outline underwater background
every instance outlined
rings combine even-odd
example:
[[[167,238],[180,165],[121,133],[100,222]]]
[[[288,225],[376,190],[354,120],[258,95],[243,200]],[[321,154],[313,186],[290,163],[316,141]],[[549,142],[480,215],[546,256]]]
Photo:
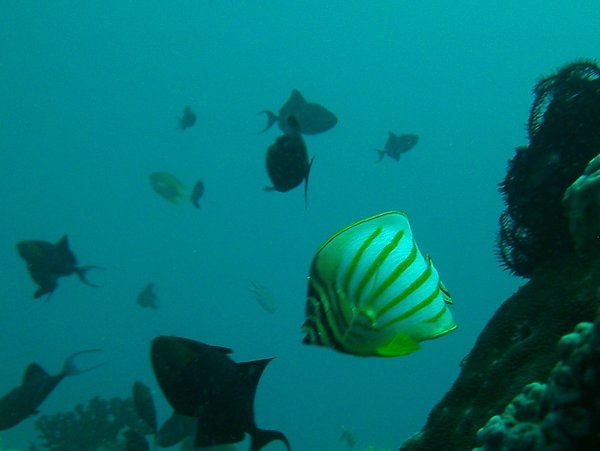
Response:
[[[3,205],[0,240],[1,294],[0,311],[0,394],[19,384],[26,365],[36,362],[55,375],[69,353],[101,347],[104,367],[62,382],[39,409],[44,415],[67,410],[94,397],[129,397],[135,379],[152,387],[162,423],[172,411],[159,391],[149,361],[149,343],[157,334],[172,334],[233,348],[236,362],[276,356],[261,378],[256,399],[257,425],[284,431],[294,450],[344,450],[339,434],[343,425],[355,436],[358,446],[394,449],[423,426],[428,413],[457,377],[459,364],[496,308],[524,281],[502,270],[494,253],[502,202],[497,186],[516,147],[526,142],[525,125],[536,80],[570,61],[598,56],[600,12],[596,2],[535,1],[485,4],[476,1],[412,3],[396,1],[260,2],[224,0],[168,2],[1,2],[0,7],[0,160]],[[314,252],[327,237],[346,225],[384,210],[406,210],[421,251],[430,253],[455,302],[451,309],[459,328],[447,336],[427,342],[414,354],[394,359],[360,358],[300,343],[309,268]],[[280,108],[294,88],[334,112],[340,122],[327,133],[305,137],[312,164],[306,210],[301,188],[286,193],[266,192],[265,150],[281,132],[275,127],[260,135],[266,121],[257,111]],[[79,263],[107,267],[88,276],[101,287],[89,288],[74,278],[63,278],[47,303],[32,298],[35,287],[14,247],[19,240],[37,239],[55,242],[66,233]],[[190,205],[171,205],[152,191],[147,176],[154,171],[170,171],[190,187],[201,177],[207,189],[198,211]],[[397,163],[388,157],[378,164],[375,149],[382,147],[389,132],[419,134],[419,143]],[[6,447],[24,449],[38,437],[32,418],[1,434]],[[249,290],[253,282],[267,286],[278,300],[277,312],[265,313]],[[135,297],[151,281],[158,292],[159,310],[141,309]],[[199,116],[196,125],[183,133],[176,122],[186,104]],[[283,443],[273,442],[267,449],[284,449]]]

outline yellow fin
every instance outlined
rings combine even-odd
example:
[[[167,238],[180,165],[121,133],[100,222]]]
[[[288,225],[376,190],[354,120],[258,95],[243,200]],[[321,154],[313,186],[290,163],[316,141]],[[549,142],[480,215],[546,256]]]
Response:
[[[420,349],[420,345],[414,340],[406,334],[401,334],[396,336],[387,344],[383,346],[378,348],[376,352],[379,356],[386,357],[393,357],[405,355],[412,353]]]

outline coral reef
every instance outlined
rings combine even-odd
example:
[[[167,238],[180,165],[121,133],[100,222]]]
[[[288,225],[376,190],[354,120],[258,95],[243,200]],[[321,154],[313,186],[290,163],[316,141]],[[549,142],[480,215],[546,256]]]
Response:
[[[569,223],[570,234],[575,242],[577,252],[584,257],[600,253],[600,153],[587,165],[584,172],[566,191],[563,197],[563,203]]]
[[[135,412],[132,399],[113,398],[108,401],[98,397],[93,397],[86,406],[78,404],[73,411],[51,415],[43,415],[36,420],[35,427],[39,430],[42,441],[41,446],[48,449],[58,451],[95,451],[101,449],[121,449],[122,445],[119,434],[129,428],[144,434],[150,433],[148,426],[140,420]]]
[[[510,163],[507,175],[501,186],[507,206],[501,217],[501,229],[499,237],[499,254],[505,266],[516,274],[532,279],[502,304],[481,333],[473,349],[461,364],[462,370],[450,390],[431,412],[424,428],[401,446],[402,451],[426,450],[447,451],[471,449],[476,446],[476,434],[489,418],[501,413],[512,399],[533,381],[545,380],[560,358],[557,342],[579,323],[591,320],[600,305],[600,254],[592,253],[583,259],[576,251],[575,242],[569,231],[569,220],[562,204],[564,193],[583,172],[600,148],[600,68],[591,62],[580,62],[565,66],[556,74],[541,81],[535,88],[535,98],[529,121],[530,146],[519,148]],[[529,386],[528,395],[535,399],[539,392],[539,386]]]
[[[530,145],[516,149],[516,154],[510,162],[506,177],[500,185],[507,207],[500,219],[498,253],[503,265],[517,275],[529,278],[544,263],[575,252],[575,247],[569,231],[568,221],[561,204],[565,191],[583,172],[588,163],[597,155],[600,148],[600,67],[593,63],[584,61],[566,65],[555,74],[540,81],[534,89],[535,98],[530,114],[528,126]]]
[[[475,449],[480,451],[531,450],[561,451],[566,450],[600,450],[600,368],[600,310],[594,323],[579,323],[573,333],[564,336],[559,343],[560,361],[551,372],[548,383],[531,383],[508,405],[503,414],[494,416],[478,433],[478,438],[483,446]]]
[[[556,345],[562,336],[570,332],[578,323],[592,319],[600,303],[600,258],[584,266],[576,257],[545,266],[535,277],[522,287],[499,308],[480,335],[474,347],[462,363],[461,373],[449,391],[431,412],[424,428],[404,444],[401,449],[405,451],[427,450],[448,451],[472,449],[476,444],[476,432],[494,415],[501,413],[509,402],[528,384],[533,381],[545,380],[560,357]]]

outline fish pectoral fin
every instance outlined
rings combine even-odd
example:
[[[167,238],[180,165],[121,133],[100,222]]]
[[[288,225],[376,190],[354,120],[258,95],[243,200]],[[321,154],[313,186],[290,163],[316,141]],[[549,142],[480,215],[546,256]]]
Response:
[[[417,341],[405,334],[399,334],[394,337],[390,342],[378,348],[377,349],[377,354],[383,357],[395,357],[410,354],[420,349],[420,346]]]

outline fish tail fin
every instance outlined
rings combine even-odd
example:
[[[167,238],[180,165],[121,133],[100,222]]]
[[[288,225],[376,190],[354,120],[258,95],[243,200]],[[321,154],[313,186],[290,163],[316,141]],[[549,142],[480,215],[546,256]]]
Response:
[[[267,116],[267,120],[268,120],[267,124],[263,130],[262,129],[260,133],[262,133],[269,129],[278,119],[278,116],[276,115],[272,112],[268,110],[264,110],[257,113],[258,114],[266,114]]]
[[[315,158],[315,156],[313,156],[309,163],[305,179],[304,194],[305,205],[305,209],[307,208],[307,204],[308,186],[309,176],[311,168]]]
[[[89,281],[86,276],[88,271],[91,269],[99,269],[104,270],[105,268],[99,266],[91,265],[85,265],[87,266],[83,266],[77,267],[75,268],[75,272],[80,280],[80,281],[86,285],[93,287],[97,287],[99,286]]]
[[[75,360],[79,355],[88,353],[99,352],[102,350],[100,349],[90,349],[77,352],[70,355],[65,361],[63,368],[62,373],[65,377],[77,375],[90,371],[103,365],[103,363],[99,364],[83,369],[78,368],[75,363]]]
[[[375,149],[375,150],[378,154],[378,158],[377,162],[381,162],[385,154],[385,151],[380,149]]]
[[[198,209],[200,208],[199,200],[192,195],[194,194],[190,195],[190,200],[194,207]]]
[[[265,430],[256,428],[250,432],[251,440],[250,447],[250,451],[259,451],[265,446],[272,441],[276,440],[280,440],[285,444],[288,451],[291,451],[291,449],[287,438],[282,432],[273,430]]]

